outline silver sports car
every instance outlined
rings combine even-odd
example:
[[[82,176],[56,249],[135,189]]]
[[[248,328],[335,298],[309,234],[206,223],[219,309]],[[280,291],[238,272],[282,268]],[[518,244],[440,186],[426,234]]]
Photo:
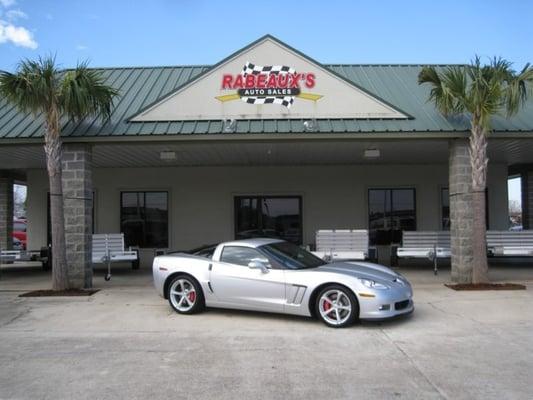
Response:
[[[399,274],[383,266],[365,262],[344,262],[328,263],[292,243],[276,239],[249,239],[223,243],[199,249],[191,253],[178,253],[155,257],[153,265],[154,284],[160,295],[168,300],[174,310],[183,314],[197,313],[205,307],[213,307],[272,312],[318,317],[329,327],[346,327],[357,319],[384,319],[410,313],[414,310],[412,287],[408,281]]]

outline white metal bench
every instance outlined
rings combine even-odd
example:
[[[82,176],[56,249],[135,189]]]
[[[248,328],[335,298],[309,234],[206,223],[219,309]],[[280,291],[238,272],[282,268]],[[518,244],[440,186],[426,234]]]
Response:
[[[339,229],[335,230],[318,230],[316,233],[316,250],[312,253],[325,260],[330,261],[355,260],[364,260],[368,257],[369,245],[369,236],[367,230],[360,230]]]
[[[402,231],[402,246],[398,248],[396,254],[398,258],[427,258],[433,262],[435,276],[438,271],[438,258],[451,258],[451,248],[450,231]]]
[[[130,248],[126,250],[124,243],[124,236],[121,232],[116,234],[92,234],[92,264],[105,263],[108,267],[108,272],[105,278],[106,281],[110,280],[111,276],[111,263],[116,262],[131,262],[133,269],[139,269],[139,254],[137,249]]]
[[[533,257],[533,230],[525,230],[523,231],[487,231],[487,248],[489,255],[501,257]]]
[[[0,253],[0,264],[5,264],[12,263],[18,258],[16,257],[20,257],[20,251],[18,250],[1,250]]]
[[[41,261],[39,255],[39,251],[17,250],[0,250],[0,258],[2,263],[10,263],[20,261],[20,262],[33,261]]]

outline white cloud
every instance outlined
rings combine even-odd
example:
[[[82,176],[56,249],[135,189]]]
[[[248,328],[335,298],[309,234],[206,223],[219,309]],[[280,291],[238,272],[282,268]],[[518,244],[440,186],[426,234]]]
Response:
[[[5,6],[3,7],[8,7],[13,6],[16,2],[16,0],[0,0],[0,5]]]
[[[26,13],[19,9],[14,9],[6,12],[6,18],[12,21],[19,19],[27,19],[28,17]]]
[[[49,13],[46,13],[45,16],[46,19],[49,20],[53,20],[53,15]]]
[[[0,44],[5,43],[11,43],[17,46],[24,47],[32,49],[36,49],[38,46],[37,42],[34,39],[33,35],[30,31],[23,27],[14,25],[14,24],[3,21],[0,20]],[[0,0],[1,1],[7,1],[5,0]]]
[[[76,44],[76,50],[83,51],[88,49],[88,47],[87,46],[82,44],[78,44],[77,46]]]

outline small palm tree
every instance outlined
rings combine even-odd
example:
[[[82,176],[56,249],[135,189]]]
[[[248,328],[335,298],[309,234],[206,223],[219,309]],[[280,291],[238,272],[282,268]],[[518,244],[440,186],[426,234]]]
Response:
[[[89,115],[99,115],[103,119],[109,118],[113,97],[118,94],[116,90],[105,85],[104,80],[96,70],[87,69],[87,62],[79,63],[74,70],[59,70],[53,57],[44,57],[36,61],[24,60],[19,64],[15,73],[0,72],[0,94],[13,104],[22,112],[31,113],[36,117],[41,113],[45,120],[44,144],[50,188],[50,205],[52,236],[52,260],[53,290],[63,290],[70,287],[67,272],[62,183],[62,171],[61,160],[62,156],[61,125],[62,117],[79,120]]]
[[[510,62],[500,58],[491,59],[488,65],[482,65],[479,56],[469,65],[461,66],[451,66],[441,71],[431,67],[424,67],[418,75],[418,84],[429,83],[432,87],[429,98],[443,115],[465,115],[470,119],[471,131],[469,142],[470,160],[472,170],[473,234],[473,261],[471,282],[476,283],[488,282],[488,271],[486,241],[485,193],[488,161],[487,152],[487,137],[491,131],[491,120],[494,115],[501,114],[510,117],[517,113],[527,100],[533,80],[533,68],[528,64],[518,73],[513,70]]]

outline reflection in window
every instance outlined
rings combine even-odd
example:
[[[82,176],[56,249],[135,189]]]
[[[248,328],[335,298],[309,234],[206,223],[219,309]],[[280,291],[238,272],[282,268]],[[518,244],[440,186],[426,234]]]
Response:
[[[155,248],[168,248],[168,192],[121,192],[121,232],[123,232],[125,237],[125,244],[128,246],[133,246]]]
[[[261,196],[239,196],[235,198],[235,234],[237,239],[241,239],[255,237],[265,237],[280,238],[298,244],[302,244],[301,197]]]
[[[370,189],[368,193],[369,205],[369,227],[370,243],[373,245],[387,245],[401,242],[401,232],[404,230],[416,230],[415,189]]]
[[[441,191],[441,229],[444,230],[450,230],[450,211],[449,196],[449,192],[448,188],[442,188]]]
[[[268,266],[268,259],[256,250],[257,249],[238,246],[224,246],[220,259],[220,261],[232,264],[244,266],[248,266],[249,263],[253,261],[257,261],[262,263],[266,266]]]

